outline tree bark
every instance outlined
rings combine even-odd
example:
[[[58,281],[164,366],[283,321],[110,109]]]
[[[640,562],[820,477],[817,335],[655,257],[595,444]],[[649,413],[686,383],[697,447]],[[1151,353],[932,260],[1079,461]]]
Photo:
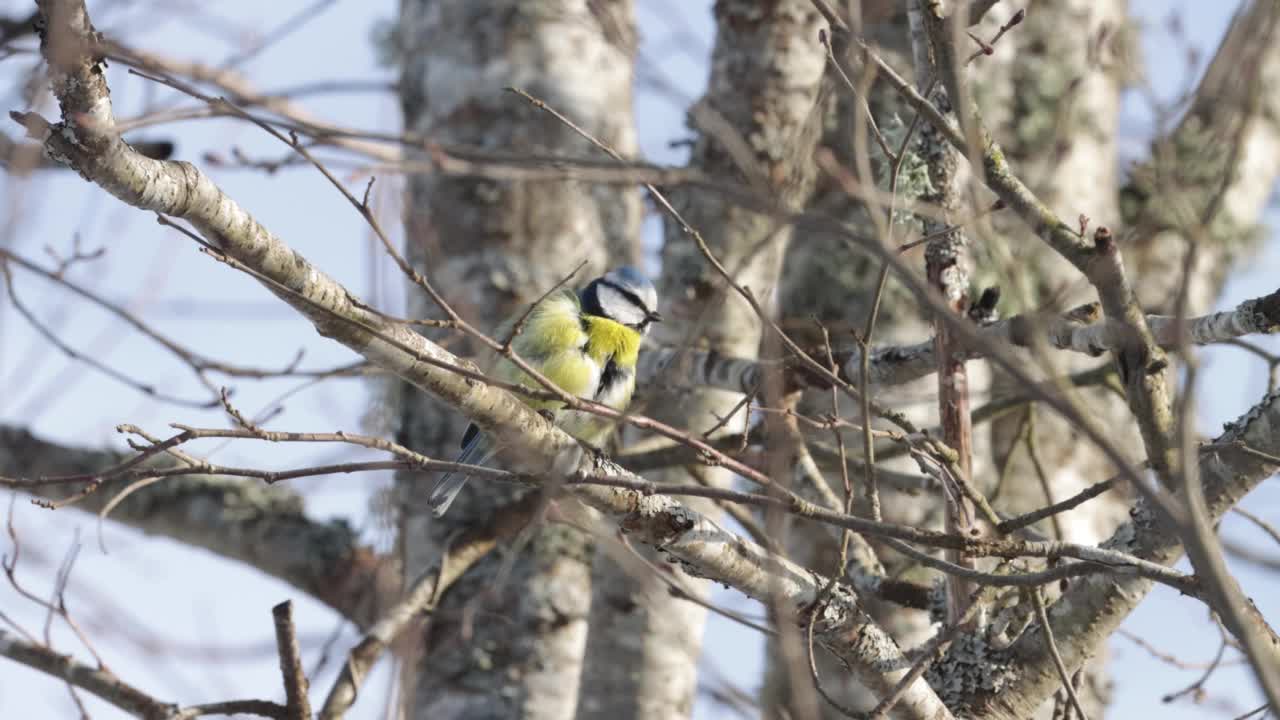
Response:
[[[835,88],[822,142],[836,164],[861,182],[885,191],[889,188],[892,163],[872,137],[866,114],[869,107],[892,152],[906,151],[898,185],[898,209],[889,226],[892,241],[899,244],[923,236],[923,229],[902,210],[930,191],[927,165],[918,152],[919,127],[915,129],[914,142],[904,146],[914,114],[885,82],[875,82],[865,89],[865,101],[841,82]],[[838,346],[848,346],[853,337],[865,333],[868,315],[876,299],[881,262],[874,255],[852,250],[839,240],[818,237],[795,243],[787,255],[782,294],[788,329],[809,340],[808,347],[822,347],[809,316],[818,318]],[[879,345],[915,343],[932,333],[913,296],[891,273],[882,291],[872,343]],[[864,203],[833,173],[820,171],[811,207],[856,227],[876,229],[875,215],[886,217],[886,207]],[[925,374],[888,386],[869,386],[875,401],[903,412],[915,423],[932,427],[938,425],[936,406],[914,401],[935,395],[937,359],[931,351],[932,362]],[[911,77],[912,55],[904,2],[895,11],[863,16],[863,30],[904,77]],[[932,621],[930,613],[868,597],[868,612],[904,647],[915,646],[927,639]],[[869,689],[825,652],[815,658],[827,692],[843,705],[868,712],[883,696]],[[934,497],[909,496],[885,485],[879,491],[885,520],[923,526],[941,522],[941,506]],[[819,528],[797,527],[788,549],[797,562],[827,571],[839,558],[839,539]],[[771,652],[764,699],[769,718],[797,717],[802,696],[777,654]],[[932,573],[915,568],[872,538],[871,543],[888,576],[919,583],[932,581]],[[830,393],[807,394],[800,410],[815,417],[832,411]],[[850,471],[856,496],[855,514],[869,518],[863,473]],[[859,404],[840,398],[840,414],[863,422]],[[880,460],[881,465],[901,472],[918,473],[913,462]],[[861,455],[861,434],[845,433],[849,455]],[[846,715],[826,702],[819,707],[821,717],[835,720]],[[864,147],[873,177],[864,177],[857,154]],[[834,444],[828,432],[809,435],[809,439]],[[976,448],[977,474],[984,470],[982,447]],[[844,577],[856,587],[861,580],[852,569]],[[849,78],[861,91],[865,78],[856,74]],[[858,375],[847,375],[851,383],[858,387]],[[924,264],[917,254],[910,261]]]
[[[813,170],[809,162],[817,136],[824,59],[816,34],[824,24],[807,0],[785,0],[762,7],[753,2],[716,2],[716,33],[707,92],[691,109],[691,126],[696,135],[689,164],[711,178],[733,183],[746,182],[798,209],[808,194]],[[616,567],[598,567],[601,576],[592,613],[592,636],[580,718],[661,719],[687,717],[693,709],[705,608],[670,594],[665,579],[648,575],[629,577]],[[745,358],[757,357],[763,328],[751,306],[727,285],[677,224],[667,217],[661,284],[666,321],[658,330],[657,339],[680,350],[692,347]],[[714,193],[673,192],[673,202],[690,226],[702,233],[711,252],[735,278],[772,308],[781,264],[791,233],[771,218],[748,211]],[[741,431],[746,418],[742,394],[704,387],[664,391],[661,373],[647,384],[655,391],[642,394],[638,404],[660,420],[701,434],[720,424],[715,437]],[[729,486],[733,474],[724,469],[693,465],[655,474],[660,482]],[[703,600],[710,596],[708,582],[680,577],[681,586]],[[692,502],[693,506],[714,518],[720,514],[711,502]]]
[[[1205,312],[1219,291],[1231,259],[1249,251],[1244,239],[1275,176],[1274,123],[1256,120],[1275,93],[1267,94],[1265,82],[1274,75],[1264,41],[1271,18],[1264,4],[1250,3],[1224,44],[1175,138],[1195,133],[1196,143],[1160,140],[1155,147],[1203,147],[1208,137],[1231,138],[1234,152],[1215,152],[1231,161],[1206,165],[1204,153],[1184,152],[1182,164],[1168,162],[1164,171],[1137,172],[1122,193],[1116,169],[1119,97],[1137,52],[1124,0],[1073,1],[1038,6],[969,70],[975,95],[1018,171],[1047,204],[1065,218],[1090,217],[1095,224],[1123,224],[1164,230],[1161,240],[1124,248],[1148,311],[1172,313],[1172,286],[1180,280],[1183,236],[1158,220],[1136,221],[1157,214],[1148,204],[1159,197],[1154,177],[1174,178],[1173,168],[1210,168],[1199,181],[1164,183],[1184,188],[1227,188],[1222,214],[1232,218],[1214,226],[1228,229],[1202,248],[1187,311],[1193,315]],[[1046,491],[1059,500],[1115,472],[1098,453],[1081,448],[1068,424],[1049,412],[1037,411],[1034,429],[1038,463],[1048,474],[1043,488],[1027,448],[1027,410],[1003,415],[976,434],[975,476],[984,492],[993,493],[998,475],[1010,478],[993,498],[998,509],[1014,514],[1046,504]],[[1053,301],[1067,307],[1093,298],[1079,293],[1078,271],[1029,233],[1011,213],[998,213],[977,220],[973,289],[997,285],[1003,289],[1002,314],[1026,312]],[[859,328],[874,287],[876,264],[864,258],[836,264],[827,259],[841,247],[797,247],[788,256],[787,311],[795,318],[813,311],[838,332]],[[1079,542],[1099,542],[1125,519],[1130,498],[1116,492],[1080,507],[1040,529]],[[914,304],[890,279],[876,336],[881,341],[922,338],[918,315],[897,308]],[[850,137],[859,103],[841,95],[835,123],[824,140],[845,168],[855,168]],[[1133,427],[1128,407],[1109,390],[1079,390],[1076,397],[1113,430]],[[895,96],[873,85],[869,100],[892,146],[914,113]],[[907,645],[928,635],[928,615],[904,608],[881,607],[877,616]],[[820,187],[815,207],[866,227],[870,221],[867,209],[832,183]],[[864,31],[886,48],[886,58],[905,55],[905,14],[870,23]],[[1092,672],[1081,693],[1092,716],[1100,715],[1110,689],[1104,672]],[[989,41],[1019,8],[998,2],[972,32]],[[796,550],[816,562],[832,557],[831,541],[808,533]],[[1098,362],[1053,352],[1051,376],[1071,373]],[[1254,158],[1261,178],[1244,192],[1231,192],[1247,157]],[[906,508],[890,499],[894,520],[921,523],[918,497]],[[906,202],[921,193],[908,159],[899,192]],[[975,389],[989,384],[997,396],[1015,388],[999,373],[990,382],[979,375],[971,383]],[[910,386],[881,389],[879,399],[896,407],[893,397],[917,397],[921,391]],[[875,701],[852,689],[842,697],[857,708]],[[869,139],[874,171],[882,173],[886,160]],[[1227,68],[1261,67],[1254,78]],[[1137,434],[1128,429],[1126,447],[1140,447]],[[1044,353],[1028,352],[1027,368],[1035,366]],[[1035,716],[1046,717],[1052,703],[1046,703]],[[823,676],[839,677],[832,667]],[[1206,207],[1202,197],[1192,207]]]
[[[1090,217],[1098,226],[1119,223],[1116,199],[1119,180],[1116,170],[1120,98],[1131,47],[1125,44],[1131,33],[1125,0],[1072,0],[1027,13],[1026,20],[998,45],[1003,53],[997,66],[985,71],[980,59],[976,68],[979,97],[1003,76],[1010,108],[1002,139],[1036,193],[1064,218]],[[1078,442],[1070,424],[1055,414],[1031,408],[997,418],[988,428],[995,466],[1007,480],[999,490],[999,507],[1016,514],[1068,497],[1115,472],[1115,467],[1098,452]],[[1049,302],[1071,303],[1095,298],[1068,288],[1087,289],[1072,266],[1019,226],[1016,217],[996,215],[994,231],[1012,239],[1006,259],[988,252],[984,280],[1005,289],[1007,312],[1025,312]],[[1072,542],[1096,543],[1107,537],[1124,519],[1132,498],[1126,493],[1110,493],[1054,520],[1040,523],[1040,532]],[[1142,448],[1124,400],[1105,387],[1078,390],[1076,399],[1120,438],[1121,447]],[[1106,648],[1100,649],[1078,694],[1091,718],[1103,715],[1112,690]],[[1044,375],[1075,372],[1097,364],[1097,360],[1054,353]],[[982,37],[989,37],[1016,9],[996,6],[984,23]],[[995,393],[1014,391],[1018,383],[999,372],[992,380]],[[1034,717],[1045,720],[1053,714],[1051,698],[1040,706]],[[1045,366],[1043,353],[1028,351],[1028,366]],[[992,494],[998,481],[993,479],[983,489]],[[1062,27],[1080,27],[1080,32],[1062,33]]]
[[[636,150],[630,110],[634,38],[629,0],[586,4],[564,0],[404,0],[398,29],[403,60],[401,89],[406,128],[436,140],[518,152],[590,155],[591,147],[568,128],[504,88],[516,86],[540,98],[626,155]],[[447,595],[427,633],[427,647],[410,683],[410,718],[514,717],[555,719],[572,718],[577,704],[591,590],[591,545],[582,534],[563,525],[544,525],[538,519],[527,535],[475,566]],[[641,206],[635,189],[564,181],[520,182],[419,175],[409,179],[406,222],[409,259],[462,315],[481,329],[491,330],[555,285],[581,261],[587,264],[570,283],[577,288],[614,262],[635,258]],[[403,504],[400,541],[408,579],[427,569],[458,530],[486,519],[519,491],[490,483],[472,482],[444,519],[432,520],[425,501],[432,479],[409,473],[397,480]],[[411,390],[401,399],[401,441],[443,458],[455,455],[467,419]],[[418,287],[409,285],[411,314],[441,316]]]
[[[1205,312],[1218,297],[1231,266],[1257,249],[1251,230],[1280,171],[1280,133],[1274,121],[1280,84],[1280,52],[1274,43],[1280,15],[1272,2],[1250,2],[1243,5],[1221,43],[1191,105],[1172,133],[1153,141],[1150,160],[1135,168],[1121,187],[1113,173],[1098,173],[1099,159],[1116,157],[1116,114],[1124,77],[1120,72],[1132,50],[1123,30],[1091,52],[1084,39],[1124,20],[1126,3],[1064,2],[1064,18],[1027,16],[1038,53],[1020,56],[1015,68],[1070,68],[1057,95],[1046,95],[1042,74],[1019,79],[1018,88],[1025,128],[1045,127],[1031,120],[1069,108],[1063,126],[1080,128],[1068,137],[1049,135],[1053,152],[1038,172],[1037,193],[1068,218],[1072,206],[1102,225],[1114,217],[1126,230],[1125,258],[1143,306],[1150,311],[1172,313],[1179,290],[1186,293],[1185,311],[1191,315]],[[1065,423],[1049,413],[1039,412],[1035,424],[1040,464],[1047,470],[1054,499],[1060,499],[1114,471],[1110,464],[1093,452],[1082,452]],[[1064,515],[1059,524],[1066,539],[1097,544],[1130,516],[1128,498],[1115,493]],[[1128,410],[1117,396],[1098,390],[1082,393],[1091,413],[1115,433],[1127,428],[1121,446],[1140,447]],[[992,424],[997,449],[1009,448],[1010,477],[1036,477],[1025,443],[1013,447],[1017,425],[1026,415],[1018,412]],[[1106,656],[1106,643],[1096,641],[1076,663],[1093,656],[1082,696],[1092,706],[1105,703],[1111,685],[1096,659]],[[1010,507],[1016,511],[1045,503],[1035,483],[1010,484]],[[1038,677],[1040,697],[1049,694],[1043,643],[1020,642],[1018,646],[1039,656],[1027,679]],[[1081,588],[1053,607],[1055,630],[1065,627],[1057,618],[1079,612]],[[1190,241],[1196,245],[1197,260],[1184,288],[1183,262]],[[1061,26],[1088,21],[1092,33],[1060,33]],[[1030,276],[1048,291],[1056,275],[1043,271]],[[1145,595],[1145,590],[1124,597],[1125,609]],[[1082,363],[1057,357],[1060,367],[1069,370]],[[1030,257],[1018,267],[1047,267]],[[1025,713],[1025,700],[1011,703],[1020,708],[1013,716]],[[1034,144],[1025,144],[1024,154],[1034,155]],[[1077,46],[1065,53],[1061,42]]]
[[[732,534],[673,499],[637,489],[639,480],[600,458],[584,459],[581,448],[511,395],[467,377],[471,367],[403,324],[375,313],[261,225],[189,163],[156,161],[140,156],[116,134],[102,64],[93,51],[93,33],[82,2],[43,2],[54,36],[41,43],[64,118],[52,125],[34,113],[11,114],[55,157],[128,204],[190,223],[211,255],[249,274],[314,323],[318,331],[470,414],[516,449],[515,466],[539,479],[563,477],[569,463],[573,473],[616,484],[574,486],[575,494],[688,571],[735,587],[764,603],[774,599],[780,628],[792,627],[820,605],[814,637],[857,673],[873,698],[882,698],[904,675],[907,664],[896,642],[867,613],[861,598],[846,586],[831,586],[825,577]],[[567,532],[541,532],[508,553],[510,572],[491,566],[454,593],[440,612],[428,648],[431,661],[418,666],[419,711],[450,715],[558,717],[573,713],[580,667],[587,558],[581,538]],[[1266,194],[1237,183],[1273,183],[1277,171],[1274,80],[1280,56],[1273,41],[1278,14],[1272,2],[1250,3],[1234,25],[1217,60],[1258,70],[1237,76],[1216,63],[1201,88],[1205,95],[1171,141],[1179,147],[1216,133],[1233,138],[1223,164],[1174,169],[1210,172],[1224,192],[1199,196],[1192,220],[1159,213],[1160,192],[1146,192],[1137,177],[1137,237],[1144,242],[1170,241],[1174,252],[1185,237],[1225,245],[1260,206]],[[1045,629],[1032,627],[1004,651],[984,644],[985,637],[970,635],[934,668],[936,692],[923,682],[916,682],[894,712],[899,718],[948,718],[951,711],[1000,718],[1034,717],[1061,682],[1045,647]],[[468,258],[462,237],[537,238],[536,228],[555,227],[581,209],[569,202],[554,219],[530,211],[495,228],[484,224],[510,207],[540,208],[532,186],[499,184],[479,193],[486,212],[452,212],[477,210],[451,182],[414,179],[426,222],[411,244],[417,262],[454,296],[464,291],[439,275],[431,253],[453,241],[460,262],[450,270],[480,272],[485,262]],[[1214,520],[1275,470],[1280,412],[1280,396],[1272,392],[1199,457],[1207,516]],[[1048,616],[1069,670],[1093,656],[1151,585],[1144,577],[1122,573],[1073,579]],[[719,148],[746,180],[784,195],[804,186],[804,163],[785,162],[790,143],[750,134],[734,153],[731,133],[705,128],[694,157],[711,166]],[[449,93],[454,73],[432,80],[432,68],[413,64],[406,71],[406,115],[416,109],[427,133],[465,132]],[[1105,545],[1151,562],[1171,565],[1181,554],[1180,539],[1141,501]],[[455,41],[490,18],[470,4],[440,15],[440,4],[404,21],[438,32],[421,36],[449,59],[476,48]],[[425,503],[413,503],[413,478],[405,477],[404,556],[418,562],[443,546],[447,526],[424,521]],[[708,231],[713,250],[733,255],[732,239],[756,231],[763,257],[778,237],[772,225],[743,210],[721,210],[705,220],[725,224]],[[504,302],[517,309],[530,293],[508,278],[479,285],[469,316],[480,319]],[[703,275],[680,278],[678,272],[695,264],[671,262],[687,317],[700,297],[717,314],[732,306]],[[422,448],[434,440],[421,430],[433,416],[406,399],[402,434]],[[461,518],[483,524],[504,493],[477,486]],[[736,12],[738,4],[720,3],[735,33],[747,32],[760,15]],[[1046,239],[1079,250],[1061,225],[1036,230]],[[508,52],[524,48],[526,22],[517,35],[486,46]],[[684,198],[681,206],[694,221],[709,206]],[[478,579],[497,588],[498,599],[479,597]],[[747,96],[735,88],[725,94],[727,110]],[[430,95],[450,111],[442,119],[431,114]],[[1264,150],[1263,163],[1247,165],[1251,147]],[[739,337],[715,338],[706,344],[716,350]],[[815,508],[796,502],[790,510],[816,516]],[[1232,221],[1226,229],[1211,224],[1221,212]],[[573,114],[573,99],[551,100]],[[747,252],[739,263],[750,271],[755,257]],[[478,631],[458,641],[458,625]],[[1244,93],[1231,90],[1237,77],[1245,78]],[[1131,426],[1133,417],[1118,414],[1116,422]],[[1216,92],[1238,102],[1213,102]],[[1211,145],[1192,147],[1203,159]],[[1089,251],[1067,253],[1079,263]],[[554,55],[540,46],[534,59]],[[846,518],[844,527],[870,528]],[[1155,165],[1156,180],[1171,171]],[[670,254],[679,250],[674,237],[668,244]],[[1239,187],[1239,199],[1223,193]],[[571,464],[560,456],[574,450]],[[766,114],[755,106],[751,118]],[[214,528],[224,519],[215,511]]]

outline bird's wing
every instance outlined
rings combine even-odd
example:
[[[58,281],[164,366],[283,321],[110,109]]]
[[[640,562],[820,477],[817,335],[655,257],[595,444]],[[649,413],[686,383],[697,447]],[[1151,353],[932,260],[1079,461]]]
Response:
[[[542,300],[529,311],[519,334],[512,341],[513,346],[525,344],[525,349],[531,353],[535,352],[537,343],[530,343],[529,330],[534,323],[544,321],[549,317],[553,319],[580,316],[580,301],[573,291],[565,289],[552,294]],[[500,342],[511,335],[517,323],[525,314],[522,306],[521,311],[503,321],[494,331],[491,337]]]
[[[532,309],[512,341],[512,348],[518,356],[563,390],[575,396],[589,398],[593,396],[601,375],[601,366],[583,351],[588,340],[578,296],[570,290],[562,290],[547,297]],[[463,437],[464,449],[456,462],[470,464],[483,464],[492,458],[499,447],[472,424]],[[467,475],[459,473],[446,473],[436,483],[427,502],[437,517],[444,514],[467,480]],[[499,357],[488,372],[494,379],[535,389],[541,388],[540,383],[505,357]],[[526,399],[527,404],[537,409],[558,410],[562,404],[558,401]],[[516,323],[514,319],[495,331],[494,338],[501,342],[511,335]]]
[[[434,485],[428,499],[428,504],[434,516],[440,517],[446,512],[470,476],[464,473],[446,472]],[[471,424],[464,435],[463,450],[454,462],[461,464],[483,465],[491,459],[496,452],[497,448],[484,433],[480,432],[476,425]]]
[[[601,367],[583,352],[588,337],[583,321],[578,297],[571,291],[566,290],[551,295],[539,304],[529,315],[519,334],[512,340],[512,348],[521,358],[567,393],[579,397],[591,397],[599,380]],[[504,357],[495,367],[494,374],[497,379],[521,384],[534,390],[541,387],[539,383]],[[556,409],[562,404],[555,401],[534,401],[527,402],[536,409]]]

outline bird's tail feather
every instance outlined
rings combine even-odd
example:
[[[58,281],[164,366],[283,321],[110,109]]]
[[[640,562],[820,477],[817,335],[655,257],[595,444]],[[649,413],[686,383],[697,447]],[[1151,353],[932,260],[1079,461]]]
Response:
[[[463,473],[447,472],[436,481],[428,499],[428,505],[436,518],[444,515],[470,476]],[[482,465],[494,456],[496,449],[482,432],[468,433],[472,435],[455,462],[462,464]]]

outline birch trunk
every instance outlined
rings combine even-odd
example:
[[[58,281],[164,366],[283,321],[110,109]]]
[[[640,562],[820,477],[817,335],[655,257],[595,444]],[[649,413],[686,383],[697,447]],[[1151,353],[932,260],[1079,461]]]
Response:
[[[636,149],[630,109],[634,38],[629,1],[584,4],[567,0],[403,0],[399,28],[403,65],[401,91],[406,129],[438,141],[463,143],[511,152],[590,154],[590,146],[565,126],[503,88],[515,85],[542,99],[625,154]],[[428,629],[424,654],[406,679],[411,718],[516,717],[554,719],[572,718],[577,704],[591,590],[591,545],[583,535],[563,525],[538,525],[506,550],[489,556],[451,589]],[[641,207],[634,189],[565,182],[519,182],[418,175],[409,180],[406,218],[409,258],[452,305],[479,328],[492,329],[556,284],[580,262],[587,262],[572,283],[577,287],[616,260],[634,258]],[[506,487],[473,481],[443,519],[433,520],[425,502],[433,478],[409,473],[397,481],[403,505],[400,540],[407,580],[428,568],[457,530],[486,520],[519,491]],[[442,458],[455,455],[467,419],[409,391],[401,403],[401,441]],[[414,316],[439,314],[419,288],[410,285],[408,307]]]
[[[793,244],[786,259],[782,288],[784,324],[812,347],[821,347],[822,338],[813,332],[812,316],[826,327],[835,344],[849,347],[854,334],[865,332],[867,317],[876,296],[880,264],[873,256],[852,250],[837,240],[819,238]],[[866,106],[842,83],[834,91],[822,141],[840,167],[882,190],[887,190],[891,164],[867,130],[867,106],[894,152],[902,147],[912,115],[891,88],[877,82],[868,89]],[[911,294],[890,275],[883,290],[873,340],[876,345],[913,343],[933,334]],[[870,232],[876,226],[872,214],[885,215],[884,206],[870,206],[851,196],[838,177],[820,173],[810,207]],[[912,59],[905,11],[864,14],[864,31],[905,77],[911,77]],[[770,652],[764,697],[767,718],[805,717],[806,690],[799,689],[780,652]],[[928,377],[872,394],[882,404],[905,413],[912,421],[929,426],[937,425],[936,403],[918,401],[936,396],[937,379]],[[867,597],[869,612],[904,647],[914,646],[929,638],[930,614]],[[826,691],[848,707],[868,712],[881,699],[826,653],[815,657]],[[794,531],[787,549],[798,562],[829,573],[839,557],[839,539],[820,528],[798,526]],[[909,496],[886,487],[880,489],[885,520],[923,526],[935,524],[941,529],[942,507],[935,497]],[[915,147],[909,145],[898,188],[900,208],[928,193],[927,169]],[[930,573],[915,570],[873,539],[871,543],[891,576],[906,570],[902,578],[919,584],[930,580]],[[922,235],[919,223],[907,223],[900,210],[892,229],[894,242],[901,243]],[[831,397],[807,396],[800,410],[815,417],[831,411]],[[863,179],[856,155],[864,142],[873,178]],[[841,400],[841,414],[862,423],[858,404]],[[845,441],[851,455],[860,455],[861,436],[846,432]],[[822,718],[844,718],[843,713],[825,703],[815,708]],[[855,514],[870,518],[870,508],[861,499],[853,505]],[[884,465],[898,471],[915,472],[915,464],[900,462]],[[850,474],[857,495],[863,494],[864,481],[859,473]],[[830,433],[810,434],[809,439],[834,445]],[[978,447],[975,472],[981,473],[986,461]],[[845,578],[856,586],[856,573],[851,571]],[[924,267],[918,252],[914,258]]]
[[[1070,0],[1031,14],[1009,39],[998,73],[1007,69],[1013,110],[1005,132],[1035,191],[1063,217],[1089,216],[1097,225],[1118,225],[1117,138],[1121,92],[1127,79],[1128,8],[1126,0]],[[995,465],[1007,480],[999,491],[1000,507],[1016,514],[1067,497],[1116,471],[1100,453],[1077,442],[1070,425],[1051,412],[1022,409],[995,420],[988,429]],[[993,257],[988,264],[1002,286],[1011,290],[1007,312],[1020,312],[1050,301],[1073,302],[1075,295],[1062,296],[1061,289],[1079,275],[1044,244],[1018,229],[1021,238],[1004,267]],[[1124,519],[1131,499],[1123,493],[1111,493],[1039,527],[1040,532],[1072,542],[1096,543],[1106,538]],[[1142,448],[1124,399],[1104,388],[1087,388],[1076,394],[1090,415],[1130,440],[1120,447]],[[1093,660],[1078,695],[1091,718],[1103,716],[1110,694],[1111,683],[1105,646]],[[1053,364],[1041,371],[1045,376],[1075,372],[1100,365],[1098,360],[1052,353]],[[989,34],[1012,14],[1014,8],[994,8],[983,29]],[[993,394],[1015,389],[1016,382],[998,373],[993,377]],[[1035,718],[1049,718],[1055,709],[1052,699],[1041,705]],[[1037,353],[1029,353],[1029,367],[1044,366]],[[1000,217],[995,228],[1006,229],[1017,221]],[[1109,42],[1096,40],[1104,30],[1111,35]],[[1081,28],[1079,33],[1060,32],[1066,26]],[[987,483],[985,490],[992,493],[996,483]]]
[[[1124,46],[1102,30],[1122,24],[1123,3],[1064,2],[1008,39],[1020,48],[1003,126],[1012,159],[1059,215],[1084,204],[1098,221],[1120,220],[1135,282],[1153,311],[1184,295],[1188,312],[1199,313],[1218,291],[1225,270],[1202,272],[1189,287],[1172,272],[1189,246],[1217,268],[1250,250],[1250,231],[1280,170],[1280,91],[1280,12],[1272,0],[1245,2],[1184,119],[1120,189],[1112,173],[1090,176],[1115,154],[1114,116],[1121,81],[1108,58]],[[524,454],[525,470],[544,480],[563,453],[574,452],[574,473],[605,471],[632,489],[643,484],[609,463],[591,457],[512,396],[455,374],[457,358],[396,321],[380,316],[259,223],[192,164],[145,159],[120,138],[84,4],[48,0],[40,6],[55,36],[41,39],[63,120],[52,125],[35,113],[11,113],[49,154],[129,205],[189,222],[215,255],[246,270],[333,338],[389,371],[465,409]],[[618,68],[630,69],[625,4],[416,2],[403,8],[404,108],[410,129],[434,138],[532,151],[590,151],[562,126],[501,94],[500,85],[518,84],[540,95],[625,152],[633,150],[617,110],[630,96]],[[535,530],[471,574],[435,610],[423,660],[411,667],[413,715],[423,717],[566,717],[578,711],[590,573],[588,543],[569,529]],[[410,255],[467,317],[484,326],[522,307],[581,256],[595,273],[613,256],[634,251],[635,196],[619,189],[584,189],[569,183],[505,183],[430,177],[410,180]],[[709,174],[751,184],[794,206],[809,194],[815,108],[822,108],[822,53],[806,42],[819,24],[806,4],[723,2],[710,91],[693,113],[699,134],[693,161]],[[778,628],[793,628],[832,586],[821,576],[721,529],[710,519],[653,492],[583,484],[573,492],[692,573],[717,579],[764,603],[778,596]],[[1043,629],[1036,627],[991,651],[990,635],[967,634],[932,670],[934,690],[919,682],[893,713],[900,717],[1039,718],[1062,681],[1049,658]],[[618,703],[583,712],[687,712],[700,615],[647,596],[623,639],[640,640],[630,655],[592,655],[601,662],[628,657],[639,681],[633,690],[604,675],[597,696],[621,688]],[[829,688],[862,700],[882,698],[906,671],[899,644],[927,624],[927,615],[881,606],[879,615],[899,619],[897,642],[865,615],[863,597],[841,585],[819,615],[817,637],[875,690],[846,689],[841,672],[825,673]],[[755,319],[678,233],[669,230],[665,258],[670,311],[703,348],[750,358],[762,340]],[[986,461],[1010,472],[997,506],[1041,505],[1075,473],[1096,479],[1111,467],[1070,444],[1071,427],[1017,433],[996,423]],[[1150,575],[1120,573],[1073,578],[1048,613],[1068,674],[1096,658],[1107,637],[1151,588]],[[712,197],[688,194],[677,203],[738,281],[768,300],[789,238],[768,220]],[[1273,392],[1229,428],[1200,463],[1207,517],[1218,518],[1274,471],[1280,395]],[[490,522],[510,492],[477,483],[444,523],[426,520],[423,478],[404,476],[401,544],[408,577],[416,577],[459,526]],[[997,281],[1016,290],[1011,307],[1029,307],[1069,295],[1076,273],[1059,268],[1035,239],[996,222],[1010,257],[991,241],[986,266]],[[256,519],[210,514],[196,533],[155,517],[141,491],[117,510],[132,523],[251,562],[309,589],[317,584],[304,558],[254,559],[258,544],[214,541],[219,528],[253,532]],[[350,532],[306,521],[287,492],[254,503],[245,484],[196,477],[179,495],[245,499],[269,531],[299,525],[295,534],[345,544]],[[1104,546],[1168,566],[1182,555],[1181,540],[1143,501]],[[438,456],[457,436],[450,420],[406,393],[401,405],[404,441]],[[699,429],[703,413],[731,411],[730,397],[706,391],[649,401]],[[862,287],[806,287],[796,280],[785,297],[845,316],[866,310],[848,305]],[[1106,503],[1094,503],[1043,529],[1073,539],[1094,539],[1113,523]],[[817,716],[806,676],[791,674],[770,699],[774,714]],[[72,452],[46,449],[28,458],[29,436],[9,438],[23,467]],[[1099,403],[1086,412],[1118,428],[1133,425],[1127,412]],[[928,503],[903,497],[900,521],[930,517]],[[1092,715],[1106,699],[1104,678],[1085,690]],[[1037,128],[1035,103],[1024,94],[1040,94],[1055,122]],[[1032,461],[1026,436],[1063,455]],[[827,565],[832,545],[814,542],[811,566]],[[601,620],[595,648],[606,648],[613,628]],[[794,456],[782,455],[769,470],[777,480]],[[813,267],[825,259],[806,253],[793,256]],[[678,677],[657,674],[659,662],[670,662]],[[1087,30],[1070,38],[1060,30],[1068,23]],[[432,311],[413,294],[412,314]],[[1048,465],[1043,487],[1027,481]],[[592,618],[606,620],[610,609],[597,604]],[[895,572],[907,564],[886,554]]]
[[[691,129],[697,134],[689,165],[726,182],[756,182],[765,192],[799,208],[808,194],[812,171],[809,162],[817,136],[817,114],[824,59],[815,37],[823,24],[808,0],[785,0],[761,7],[759,3],[738,1],[715,3],[716,33],[707,92],[691,111]],[[580,718],[664,720],[689,716],[693,706],[705,610],[691,601],[672,597],[664,580],[650,575],[629,577],[611,565],[603,568],[592,613],[592,634]],[[660,294],[668,321],[658,329],[658,341],[680,347],[695,347],[747,358],[757,357],[763,326],[749,305],[726,284],[681,228],[667,218]],[[790,233],[771,219],[736,206],[714,193],[677,193],[672,199],[691,227],[701,232],[710,250],[741,285],[748,286],[771,307]],[[668,423],[701,433],[721,424],[715,435],[741,431],[746,418],[739,393],[710,389],[662,391],[659,377],[654,390],[638,399],[645,411]],[[665,482],[729,486],[733,474],[723,469],[697,465],[656,473],[655,479]],[[708,583],[678,574],[680,583],[690,593],[705,600],[709,594]],[[720,515],[713,504],[691,500],[690,504],[713,517]]]

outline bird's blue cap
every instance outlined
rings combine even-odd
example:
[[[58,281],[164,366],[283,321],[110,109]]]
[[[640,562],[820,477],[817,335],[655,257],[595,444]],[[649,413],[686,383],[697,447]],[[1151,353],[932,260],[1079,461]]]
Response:
[[[626,284],[636,288],[653,287],[653,283],[645,274],[638,269],[632,266],[623,266],[616,268],[613,272],[618,278]]]

